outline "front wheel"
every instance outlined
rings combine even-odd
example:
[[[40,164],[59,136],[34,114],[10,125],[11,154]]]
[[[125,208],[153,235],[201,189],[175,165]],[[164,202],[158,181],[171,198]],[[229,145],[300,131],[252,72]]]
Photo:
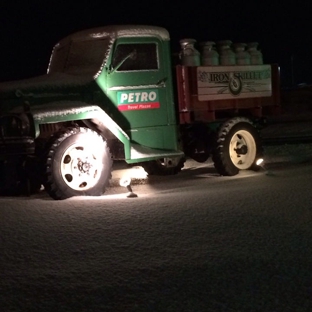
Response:
[[[249,169],[253,170],[257,170],[260,168],[256,164],[257,159],[261,158],[263,152],[260,135],[258,131],[249,119],[242,117],[238,117],[229,120],[223,124],[217,134],[215,145],[212,154],[212,158],[216,169],[221,175],[228,176],[236,175],[241,170],[245,170]]]
[[[75,196],[99,196],[103,194],[111,176],[112,164],[112,159],[106,141],[97,133],[87,128],[81,127],[67,129],[54,135],[47,149],[47,153],[45,161],[45,178],[44,185],[46,190],[51,197],[55,199],[64,199]]]

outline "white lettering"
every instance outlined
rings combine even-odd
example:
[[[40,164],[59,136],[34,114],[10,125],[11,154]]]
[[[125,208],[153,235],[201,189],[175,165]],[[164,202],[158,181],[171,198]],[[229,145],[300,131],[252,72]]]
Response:
[[[121,103],[122,103],[127,100],[128,96],[126,93],[122,93],[121,96]]]
[[[128,102],[133,102],[134,100],[134,93],[129,93]]]
[[[155,91],[151,91],[149,92],[137,92],[121,93],[119,101],[120,101],[119,104],[126,103],[139,103],[152,102],[156,101],[157,97],[157,92]]]
[[[128,110],[134,110],[138,109],[138,105],[128,105]]]
[[[149,99],[150,101],[154,101],[156,98],[156,92],[150,92],[149,95]]]
[[[148,93],[146,92],[142,92],[141,97],[141,101],[144,102],[142,101],[147,101],[148,99]]]
[[[140,92],[136,92],[135,95],[135,102],[139,102],[140,97],[141,93]]]
[[[153,107],[149,104],[140,104],[139,107],[141,109],[149,109]]]

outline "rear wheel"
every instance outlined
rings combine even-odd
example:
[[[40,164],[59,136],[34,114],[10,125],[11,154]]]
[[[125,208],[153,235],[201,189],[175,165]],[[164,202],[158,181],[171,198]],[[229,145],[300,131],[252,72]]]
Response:
[[[179,173],[182,169],[184,165],[185,159],[184,157],[175,157],[171,158],[163,158],[151,161],[143,162],[140,164],[149,175],[173,175]]]
[[[215,145],[212,154],[212,158],[216,169],[221,175],[230,176],[236,175],[241,170],[245,170],[249,169],[253,170],[257,170],[260,168],[256,164],[257,159],[262,158],[263,151],[260,136],[258,130],[253,125],[251,121],[247,118],[242,117],[238,117],[229,120],[223,124],[217,134]]]
[[[54,135],[47,149],[47,153],[45,161],[45,174],[44,185],[46,190],[51,197],[55,199],[65,199],[74,196],[99,196],[103,194],[111,176],[112,164],[112,159],[106,141],[97,133],[87,128],[81,127],[67,129]]]

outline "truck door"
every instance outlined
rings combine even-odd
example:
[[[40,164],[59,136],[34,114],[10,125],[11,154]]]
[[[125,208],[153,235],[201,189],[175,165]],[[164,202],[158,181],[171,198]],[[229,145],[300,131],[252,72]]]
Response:
[[[168,69],[164,63],[162,47],[162,42],[156,38],[149,37],[147,38],[120,38],[113,48],[110,71],[107,75],[107,93],[110,99],[114,104],[121,115],[121,125],[125,131],[149,127],[162,127],[169,124],[167,108],[168,103],[174,104],[167,99],[171,94],[166,92],[166,84],[168,77]]]

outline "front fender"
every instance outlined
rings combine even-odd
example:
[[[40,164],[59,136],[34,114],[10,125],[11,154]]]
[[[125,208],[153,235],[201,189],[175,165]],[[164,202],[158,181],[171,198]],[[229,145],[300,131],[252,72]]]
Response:
[[[35,126],[35,135],[37,138],[40,134],[39,124],[44,124],[51,123],[64,122],[74,120],[82,120],[96,118],[102,121],[106,126],[124,145],[125,149],[126,157],[130,155],[130,138],[110,116],[103,110],[99,106],[95,105],[90,105],[86,103],[82,102],[55,102],[47,104],[43,106],[40,105],[31,107],[31,114],[32,114]]]

